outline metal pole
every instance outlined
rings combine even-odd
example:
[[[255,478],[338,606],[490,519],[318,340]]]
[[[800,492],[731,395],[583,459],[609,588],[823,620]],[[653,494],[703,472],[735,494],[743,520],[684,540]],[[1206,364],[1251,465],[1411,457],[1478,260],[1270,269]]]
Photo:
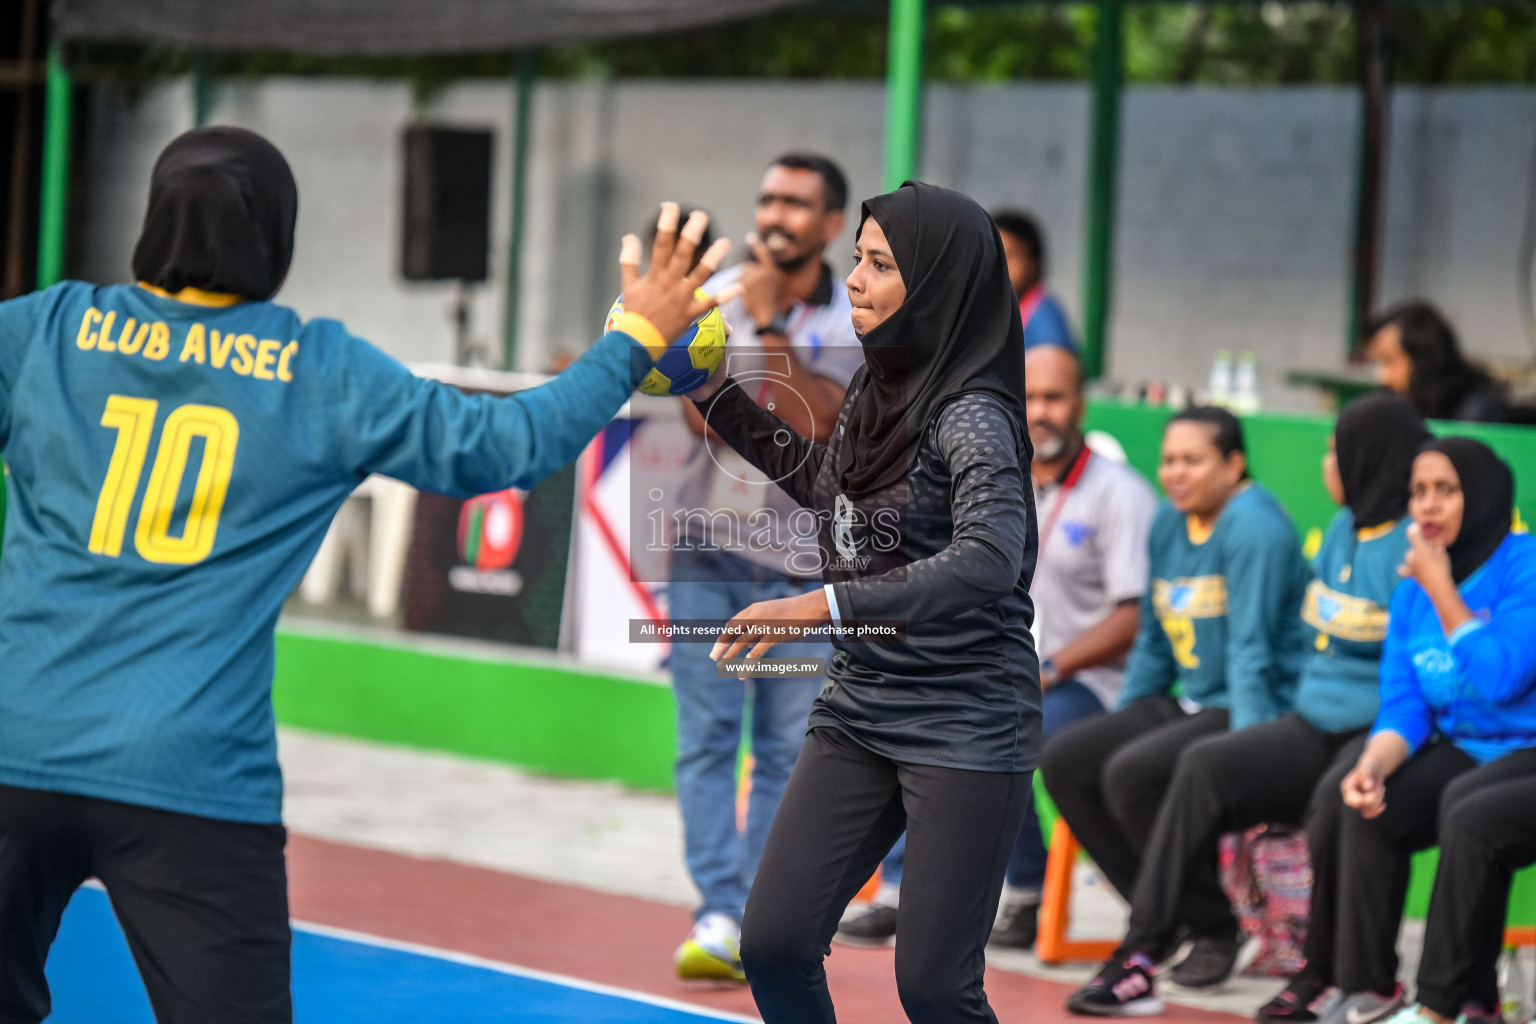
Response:
[[[533,93],[536,81],[537,55],[534,51],[518,51],[514,60],[516,91],[506,290],[503,369],[513,370],[516,359],[520,313],[521,268],[526,216],[528,173]]]
[[[1356,218],[1352,268],[1351,297],[1345,351],[1347,357],[1353,357],[1367,340],[1362,336],[1376,309],[1380,258],[1380,241],[1384,184],[1386,139],[1387,65],[1384,54],[1384,14],[1380,0],[1360,0],[1356,9],[1362,97],[1362,116],[1356,200]]]
[[[1104,368],[1107,328],[1111,299],[1118,168],[1119,132],[1124,57],[1122,0],[1097,0],[1097,22],[1093,67],[1091,144],[1085,254],[1083,364],[1087,377],[1100,377]]]
[[[921,141],[923,94],[922,62],[924,37],[925,0],[891,0],[889,34],[885,146],[885,185],[887,190],[898,188],[904,181],[918,177]]]
[[[211,108],[211,86],[208,51],[200,50],[195,53],[193,61],[193,87],[194,127],[202,127],[207,124]]]
[[[26,291],[24,269],[27,233],[29,181],[32,161],[33,91],[37,68],[36,55],[39,0],[27,0],[22,12],[17,64],[19,74],[15,82],[16,112],[14,127],[4,283],[0,298],[16,297]],[[4,484],[0,481],[0,511],[4,504]]]
[[[63,63],[59,46],[50,47],[48,56],[39,231],[37,282],[39,289],[46,288],[62,280],[69,185],[69,159],[72,113],[72,79]]]

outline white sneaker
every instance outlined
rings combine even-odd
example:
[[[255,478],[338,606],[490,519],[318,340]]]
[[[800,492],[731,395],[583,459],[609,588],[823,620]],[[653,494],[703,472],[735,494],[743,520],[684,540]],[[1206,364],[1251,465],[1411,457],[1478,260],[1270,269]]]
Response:
[[[745,977],[740,958],[740,928],[738,923],[726,914],[716,912],[705,915],[697,921],[691,933],[675,953],[675,964],[678,977],[691,980],[717,980],[744,981]]]
[[[1391,997],[1386,997],[1370,992],[1354,993],[1340,1000],[1319,1018],[1318,1024],[1383,1024],[1407,1007],[1403,986],[1399,983]]]

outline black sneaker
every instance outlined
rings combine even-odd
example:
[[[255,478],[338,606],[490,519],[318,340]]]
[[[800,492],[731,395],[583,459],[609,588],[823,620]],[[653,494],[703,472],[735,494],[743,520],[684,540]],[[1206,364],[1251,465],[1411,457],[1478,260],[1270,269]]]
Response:
[[[1257,1011],[1254,1018],[1262,1024],[1311,1024],[1319,1019],[1312,1007],[1331,986],[1304,969],[1292,977],[1286,988]]]
[[[1243,944],[1243,936],[1239,935],[1227,938],[1197,938],[1188,954],[1169,971],[1169,980],[1174,984],[1187,988],[1210,988],[1226,982],[1233,974],[1238,956]]]
[[[1031,949],[1037,939],[1039,903],[1035,902],[1016,902],[1005,905],[997,923],[994,927],[988,944],[1004,948]]]
[[[863,912],[847,918],[840,924],[835,936],[837,940],[849,945],[876,946],[889,944],[895,937],[899,912],[895,908],[876,903]]]
[[[1066,1009],[1073,1014],[1104,1017],[1143,1016],[1161,1015],[1165,1009],[1163,1001],[1156,996],[1153,977],[1148,959],[1140,955],[1108,961],[1089,984],[1071,995],[1066,1002]]]

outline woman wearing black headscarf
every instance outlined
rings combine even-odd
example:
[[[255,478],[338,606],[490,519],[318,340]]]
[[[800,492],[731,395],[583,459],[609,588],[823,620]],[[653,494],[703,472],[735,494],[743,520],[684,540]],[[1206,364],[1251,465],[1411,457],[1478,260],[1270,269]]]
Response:
[[[733,619],[715,653],[760,655],[776,642],[762,630],[782,619],[859,625],[892,620],[906,635],[895,642],[836,641],[827,687],[812,709],[808,738],[775,819],[744,915],[741,957],[760,1011],[768,1024],[810,1024],[835,1020],[822,962],[842,911],[905,827],[908,836],[895,973],[903,1005],[912,1021],[995,1021],[983,990],[983,951],[994,917],[1009,851],[1029,796],[1041,725],[1038,667],[1029,632],[1033,612],[1028,593],[1036,549],[1035,517],[1027,478],[1030,450],[1023,417],[1024,343],[1000,238],[982,208],[960,194],[918,182],[865,202],[848,288],[866,365],[855,375],[830,442],[818,446],[798,438],[727,379],[701,401],[701,411],[724,439],[820,517],[825,588],[805,596],[751,606]]]
[[[291,1021],[290,948],[281,782],[271,701],[274,631],[281,606],[313,557],[336,511],[363,478],[377,471],[424,489],[463,497],[533,484],[572,460],[623,404],[662,348],[715,301],[694,296],[723,253],[715,248],[690,270],[706,220],[693,218],[678,237],[676,205],[666,205],[648,276],[638,275],[639,240],[624,242],[625,316],[559,379],[508,397],[471,396],[413,373],[333,320],[308,320],[270,301],[284,280],[293,254],[298,188],[280,151],[252,132],[218,126],[188,132],[170,143],[154,166],[146,220],[131,262],[137,282],[102,287],[71,280],[0,305],[0,449],[9,470],[5,560],[0,593],[0,1020],[33,1024],[50,1012],[44,962],[71,893],[90,876],[100,878],[111,898],[160,1024],[287,1024]]]
[[[1434,846],[1456,807],[1484,789],[1536,771],[1536,538],[1512,532],[1514,481],[1509,467],[1481,442],[1453,436],[1427,444],[1414,463],[1409,510],[1414,522],[1400,573],[1406,578],[1393,597],[1381,671],[1381,708],[1363,752],[1339,784],[1344,810],[1339,811],[1336,944],[1332,966],[1336,984],[1347,996],[1326,1019],[1362,1024],[1385,1020],[1405,1007],[1395,947],[1414,852]],[[1431,984],[1437,1012],[1445,1012],[1444,998],[1453,993],[1476,1002],[1470,1015],[1497,1017],[1490,958],[1470,984]],[[1498,954],[1484,924],[1464,965]],[[1454,886],[1481,885],[1483,880],[1461,878]]]
[[[1399,579],[1397,570],[1407,546],[1409,476],[1416,454],[1430,436],[1417,412],[1401,398],[1380,393],[1360,399],[1343,409],[1323,459],[1322,476],[1329,493],[1341,506],[1325,533],[1301,609],[1308,649],[1293,710],[1267,723],[1194,741],[1180,755],[1168,792],[1159,809],[1134,886],[1129,930],[1118,952],[1091,983],[1068,1000],[1069,1010],[1114,1016],[1159,1009],[1151,964],[1177,948],[1181,925],[1194,937],[1240,934],[1217,877],[1220,835],[1267,823],[1308,821],[1309,836],[1324,830],[1313,821],[1313,809],[1338,804],[1336,782],[1321,783],[1333,766],[1352,764],[1378,706],[1377,676],[1386,627],[1386,607]],[[1209,956],[1210,963],[1189,963],[1187,970],[1203,974],[1206,985],[1222,981],[1232,970],[1230,957]],[[1146,988],[1122,984],[1128,975],[1145,975]],[[1321,991],[1300,992],[1299,1012]],[[1326,872],[1317,879],[1320,892],[1333,884]],[[1199,959],[1204,953],[1198,940],[1189,957]]]

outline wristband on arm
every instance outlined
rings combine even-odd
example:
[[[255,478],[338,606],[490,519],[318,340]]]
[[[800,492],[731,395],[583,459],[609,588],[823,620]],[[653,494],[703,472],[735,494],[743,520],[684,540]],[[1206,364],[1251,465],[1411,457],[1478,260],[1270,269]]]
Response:
[[[648,318],[636,312],[625,310],[614,319],[610,330],[617,331],[628,335],[647,349],[653,359],[657,358],[669,347],[666,340]]]

